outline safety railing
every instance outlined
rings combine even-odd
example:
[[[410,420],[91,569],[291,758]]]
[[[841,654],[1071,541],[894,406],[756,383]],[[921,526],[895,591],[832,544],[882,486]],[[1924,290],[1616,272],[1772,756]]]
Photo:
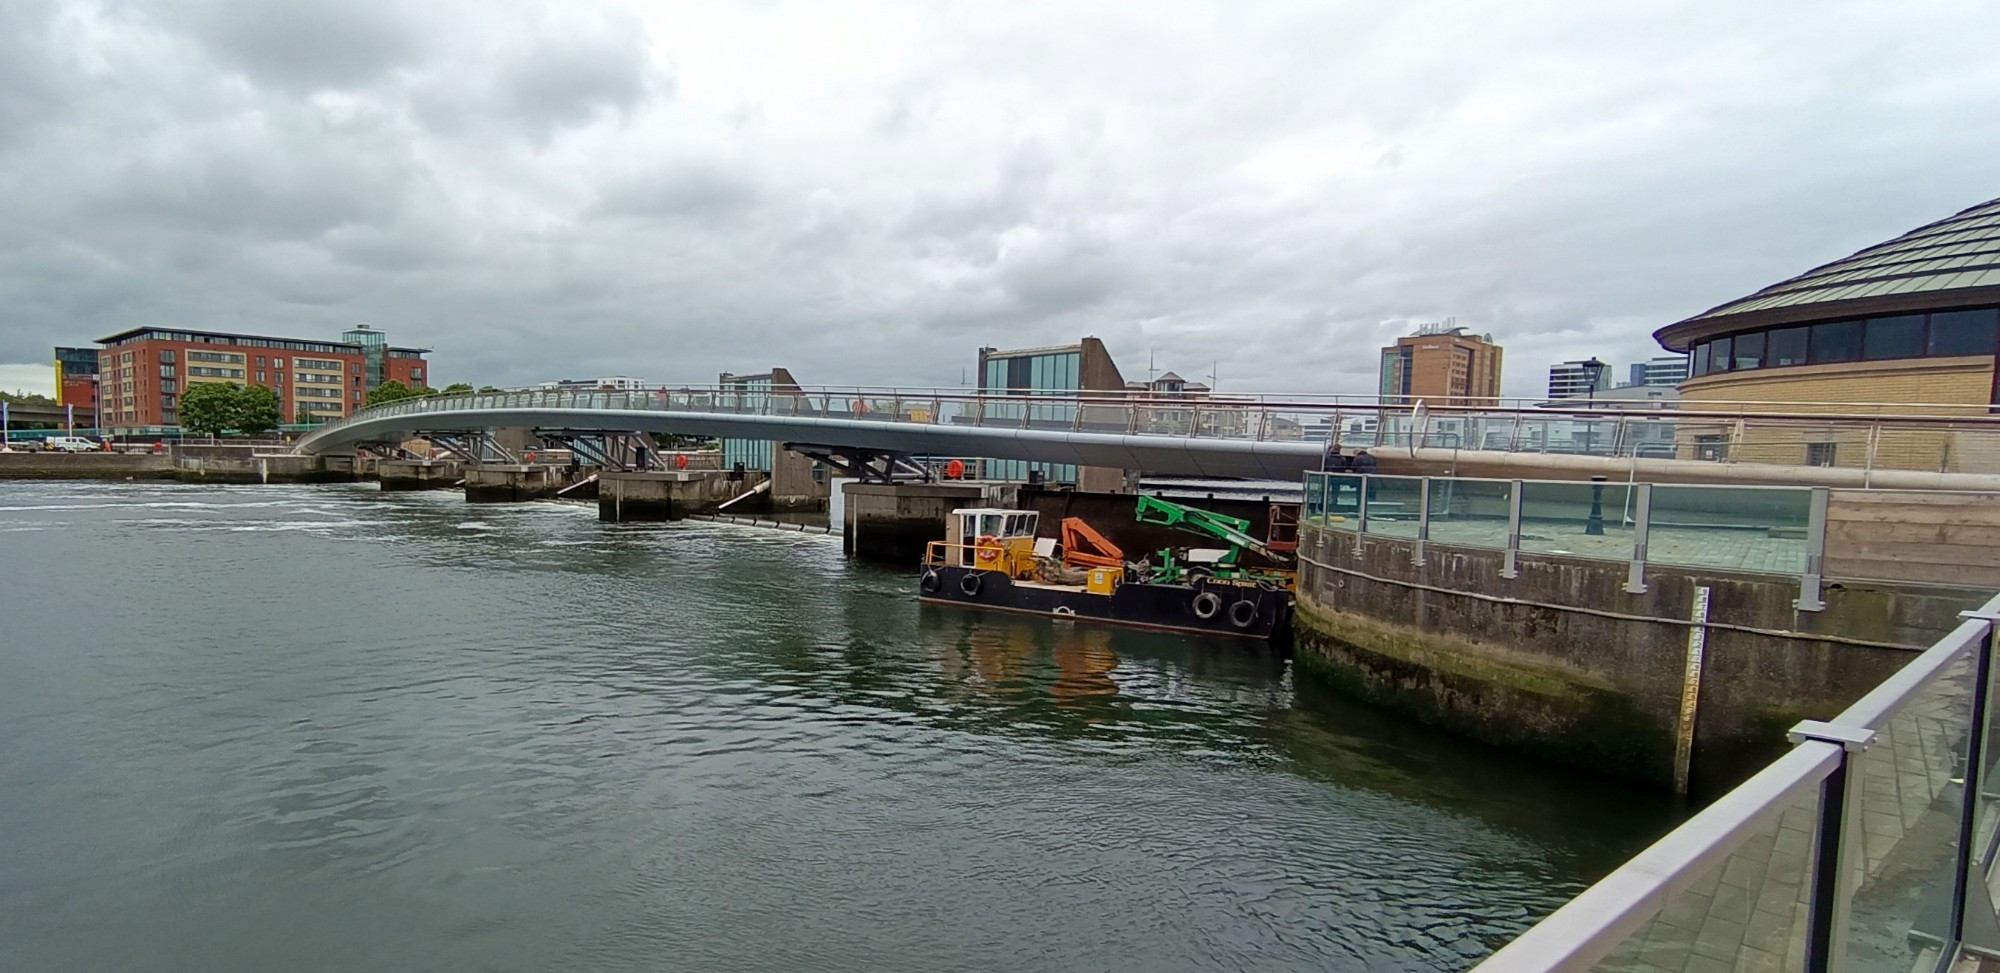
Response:
[[[1865,971],[1934,973],[1949,969],[1967,953],[2000,956],[2000,929],[1991,894],[2000,829],[1993,680],[2000,595],[1964,615],[1962,624],[1834,719],[1801,723],[1791,731],[1792,749],[1476,966],[1475,973],[1542,973],[1546,971]]]
[[[300,441],[306,444],[359,421],[403,415],[511,409],[628,410],[783,416],[1169,437],[1333,444],[1347,451],[1382,448],[1552,454],[1625,459],[1671,459],[1953,472],[2000,472],[2000,417],[1983,415],[1829,415],[1822,411],[1774,412],[1774,404],[1761,404],[1761,412],[1676,410],[1629,412],[1584,407],[1512,408],[1359,402],[1336,397],[1242,395],[1187,398],[1176,394],[1016,390],[998,394],[959,390],[823,387],[784,391],[708,387],[635,390],[524,390],[415,397],[374,407],[317,428]]]
[[[1504,551],[1501,576],[1515,578],[1522,553],[1622,561],[1628,565],[1626,591],[1644,593],[1650,564],[1796,576],[1801,610],[1819,610],[1830,490],[1824,487],[1650,484],[1609,481],[1603,477],[1581,481],[1395,476],[1307,472],[1303,486],[1303,522],[1353,536],[1357,547],[1366,535],[1413,540],[1412,559],[1421,562],[1430,543]]]

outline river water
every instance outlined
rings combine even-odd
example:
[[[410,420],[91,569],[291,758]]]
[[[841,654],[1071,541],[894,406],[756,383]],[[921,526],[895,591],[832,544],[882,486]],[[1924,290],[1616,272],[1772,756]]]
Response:
[[[1464,967],[1670,827],[1676,811],[1658,796],[1507,757],[1327,694],[1266,650],[917,606],[910,574],[844,562],[837,539],[723,525],[600,525],[592,508],[558,504],[469,506],[453,493],[382,494],[369,487],[231,487],[0,482],[0,969],[13,971],[620,970],[1417,970]]]

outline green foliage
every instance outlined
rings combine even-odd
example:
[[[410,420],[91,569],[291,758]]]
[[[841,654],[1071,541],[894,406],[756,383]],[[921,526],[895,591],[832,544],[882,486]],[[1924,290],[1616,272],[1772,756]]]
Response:
[[[282,403],[275,391],[261,385],[251,385],[236,388],[235,417],[232,427],[245,434],[263,433],[276,429],[282,420]]]
[[[178,407],[180,425],[186,431],[202,435],[217,436],[226,429],[234,427],[237,417],[238,387],[226,382],[204,382],[189,385],[180,396]]]
[[[312,425],[316,424],[320,421],[315,414],[311,412],[301,405],[295,414],[294,423],[298,425]]]
[[[459,382],[448,385],[441,390],[441,394],[451,394],[470,393],[474,391],[474,387],[470,383]]]
[[[370,389],[367,394],[366,406],[374,406],[409,398],[421,394],[398,380],[390,379]]]
[[[53,406],[58,404],[55,400],[47,396],[36,393],[28,393],[17,390],[13,392],[0,391],[0,400],[12,404]]]
[[[488,393],[497,393],[502,391],[500,388],[488,385],[479,388],[478,392],[483,394]]]

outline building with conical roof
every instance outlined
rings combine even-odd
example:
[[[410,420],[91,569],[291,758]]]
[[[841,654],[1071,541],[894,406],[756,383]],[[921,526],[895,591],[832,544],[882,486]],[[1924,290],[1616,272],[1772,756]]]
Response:
[[[1701,409],[1704,403],[1765,403],[1775,411],[1875,412],[1922,411],[1950,414],[1983,413],[2000,400],[1994,354],[2000,343],[2000,200],[1992,200],[1660,329],[1654,336],[1665,349],[1690,354],[1689,378],[1681,386],[1684,408]],[[1921,410],[1883,408],[1922,404]]]

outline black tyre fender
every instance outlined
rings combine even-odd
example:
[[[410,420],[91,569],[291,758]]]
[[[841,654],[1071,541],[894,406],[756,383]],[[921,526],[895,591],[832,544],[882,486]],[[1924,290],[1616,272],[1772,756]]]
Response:
[[[936,570],[926,568],[920,580],[920,587],[926,593],[935,593],[941,588],[942,582]]]
[[[967,573],[961,577],[959,586],[963,594],[969,597],[976,597],[980,592],[983,582],[983,577],[977,573]]]
[[[1212,591],[1200,590],[1194,596],[1191,603],[1192,610],[1197,617],[1205,620],[1214,618],[1222,607],[1222,599]]]
[[[1237,601],[1230,606],[1229,613],[1229,620],[1232,625],[1240,629],[1250,628],[1256,621],[1258,613],[1258,603],[1246,599]]]

